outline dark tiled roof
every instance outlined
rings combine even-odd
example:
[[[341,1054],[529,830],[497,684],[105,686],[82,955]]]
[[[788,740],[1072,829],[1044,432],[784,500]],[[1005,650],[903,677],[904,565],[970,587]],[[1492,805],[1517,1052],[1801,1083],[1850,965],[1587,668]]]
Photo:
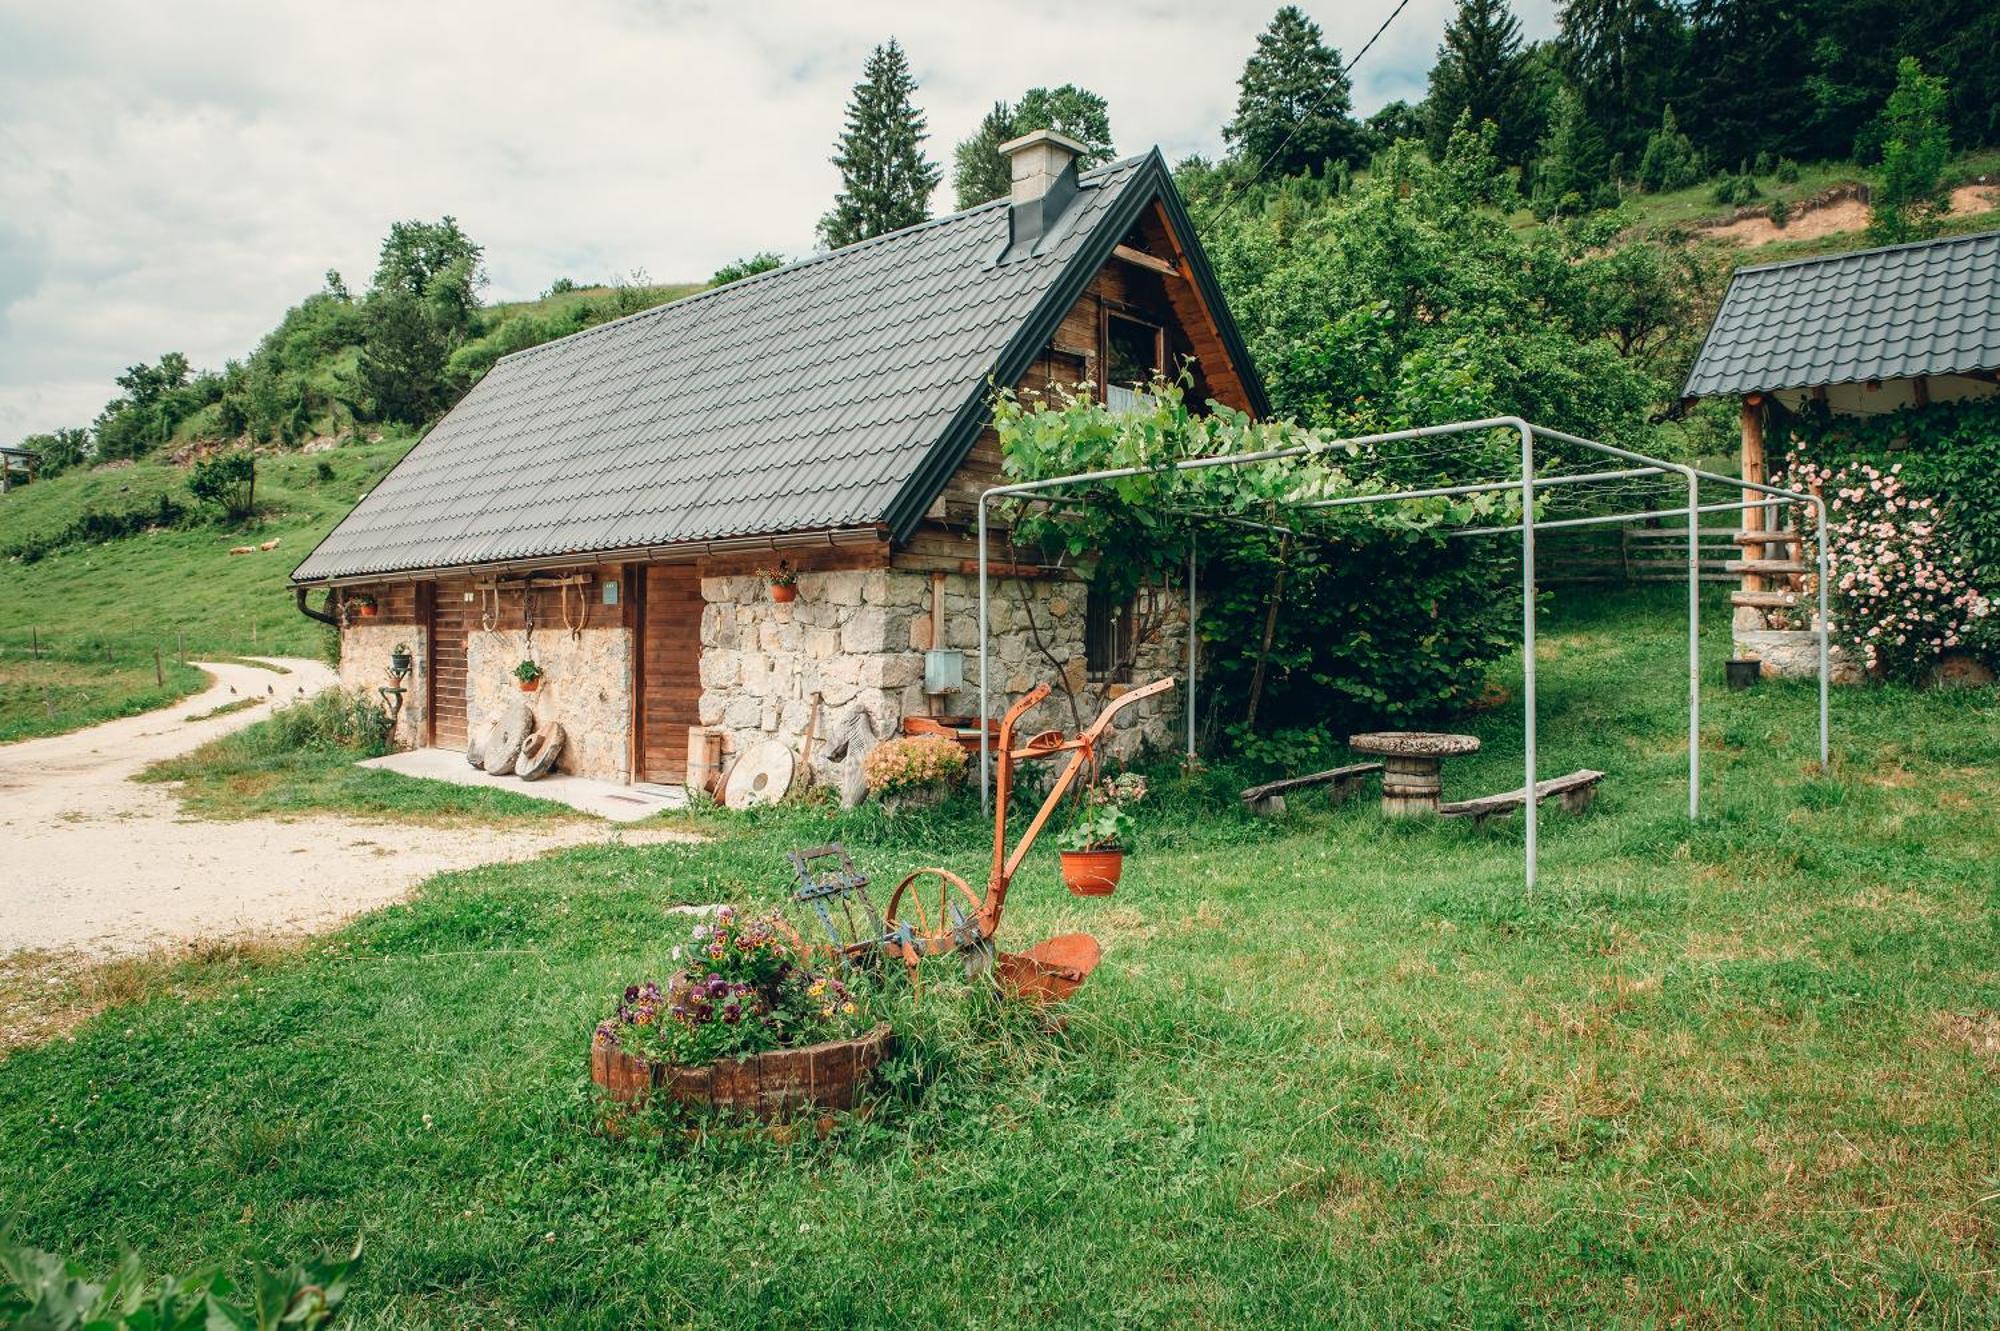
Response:
[[[987,380],[1048,338],[1036,321],[1061,317],[1086,279],[1072,258],[1108,255],[1142,204],[1161,191],[1172,215],[1180,208],[1156,152],[1083,174],[1083,187],[1038,254],[993,262],[1008,244],[1008,207],[1004,201],[937,219],[504,357],[294,572],[300,581],[541,558],[743,536],[913,521],[960,460],[982,418]]]
[[[1737,270],[1682,394],[1697,397],[2000,368],[2000,231]]]

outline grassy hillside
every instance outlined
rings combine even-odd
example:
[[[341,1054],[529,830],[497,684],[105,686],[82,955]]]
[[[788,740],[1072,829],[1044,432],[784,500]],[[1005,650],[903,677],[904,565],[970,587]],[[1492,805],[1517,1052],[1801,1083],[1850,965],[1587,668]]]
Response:
[[[285,585],[288,572],[414,442],[406,437],[349,445],[319,454],[274,454],[258,458],[258,516],[240,524],[200,520],[95,544],[74,545],[6,565],[7,594],[0,606],[0,652],[12,659],[26,646],[32,630],[60,646],[100,643],[173,646],[181,633],[190,652],[315,654],[322,648],[320,626],[297,614]],[[154,460],[125,467],[69,475],[10,494],[0,505],[0,550],[13,550],[59,531],[88,509],[103,512],[147,511],[164,495],[186,500],[186,469]],[[233,547],[276,540],[276,549],[238,556],[227,553]]]
[[[189,657],[246,654],[323,655],[331,645],[327,629],[299,614],[285,583],[289,572],[334,524],[412,445],[405,437],[347,446],[319,454],[279,454],[259,457],[259,514],[246,522],[225,524],[198,513],[171,525],[150,525],[111,540],[57,544],[86,514],[117,522],[157,516],[161,501],[192,505],[186,491],[187,469],[158,461],[68,475],[11,493],[0,504],[0,549],[11,556],[0,568],[0,742],[68,730],[163,705],[203,687],[201,672],[175,665],[182,647]],[[232,557],[230,548],[273,541],[276,548]],[[163,662],[165,685],[155,675],[155,650]]]

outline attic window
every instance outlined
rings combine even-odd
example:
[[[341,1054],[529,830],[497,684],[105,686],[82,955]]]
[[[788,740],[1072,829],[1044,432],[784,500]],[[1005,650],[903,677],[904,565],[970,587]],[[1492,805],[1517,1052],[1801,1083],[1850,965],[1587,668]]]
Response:
[[[1158,325],[1116,313],[1107,315],[1106,338],[1106,383],[1124,386],[1148,383],[1164,371],[1164,332]]]

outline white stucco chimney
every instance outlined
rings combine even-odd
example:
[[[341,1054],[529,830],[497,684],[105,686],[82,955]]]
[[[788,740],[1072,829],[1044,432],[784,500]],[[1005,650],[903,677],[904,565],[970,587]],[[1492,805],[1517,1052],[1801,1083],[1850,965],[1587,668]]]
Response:
[[[1030,252],[1039,239],[1049,232],[1078,190],[1077,158],[1087,150],[1082,143],[1050,129],[1040,129],[1000,145],[998,150],[1008,160],[1011,178],[1009,255]]]

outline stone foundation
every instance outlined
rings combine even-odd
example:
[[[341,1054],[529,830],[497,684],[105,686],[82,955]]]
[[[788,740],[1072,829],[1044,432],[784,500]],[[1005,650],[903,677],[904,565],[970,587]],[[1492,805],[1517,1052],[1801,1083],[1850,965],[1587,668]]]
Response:
[[[704,577],[700,714],[702,724],[724,731],[726,747],[736,752],[770,737],[799,752],[818,695],[815,753],[816,778],[837,783],[840,764],[826,760],[825,749],[863,714],[878,738],[898,733],[902,716],[942,712],[974,715],[978,709],[977,578],[967,574],[944,577],[944,643],[964,652],[965,689],[934,709],[923,690],[924,656],[931,629],[931,575],[919,572],[877,569],[801,574],[795,602],[773,602],[761,578]],[[1084,681],[1084,585],[1066,579],[994,582],[990,613],[994,716],[1039,681],[1068,679],[1085,725],[1095,715],[1111,686]],[[1163,747],[1179,742],[1186,699],[1176,691],[1121,714],[1113,751],[1129,756],[1145,740]],[[1176,609],[1138,656],[1135,683],[1184,672],[1185,617]],[[1026,731],[1077,726],[1060,683],[1053,696],[1023,720]]]
[[[427,630],[414,625],[359,622],[342,631],[339,676],[343,688],[360,690],[379,700],[378,689],[392,685],[388,667],[395,645],[405,644],[413,655],[413,670],[401,683],[407,690],[392,739],[399,747],[414,747],[420,742],[426,717],[428,653]]]
[[[514,701],[523,696],[511,671],[520,660],[532,657],[546,671],[538,692],[526,696],[539,722],[556,721],[563,726],[567,736],[558,771],[614,782],[628,781],[631,773],[632,659],[630,632],[622,627],[586,628],[575,638],[559,627],[537,629],[531,643],[523,630],[485,631],[474,625],[468,636],[468,737],[476,744]]]

